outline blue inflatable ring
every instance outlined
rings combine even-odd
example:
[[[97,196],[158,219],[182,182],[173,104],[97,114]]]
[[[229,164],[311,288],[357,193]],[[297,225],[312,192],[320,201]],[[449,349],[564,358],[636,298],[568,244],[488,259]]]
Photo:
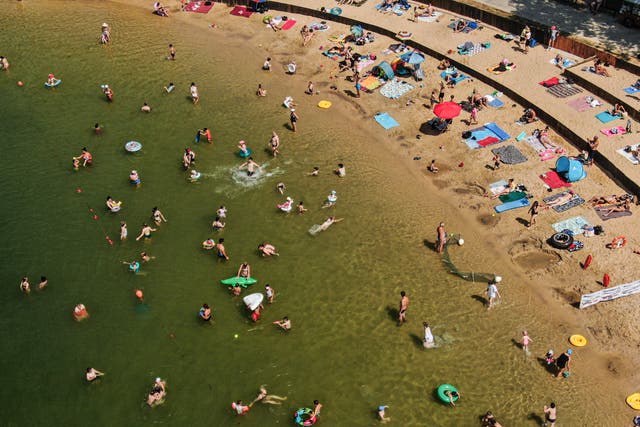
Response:
[[[294,413],[294,417],[295,423],[299,426],[310,426],[314,425],[317,421],[317,417],[313,416],[313,410],[309,408],[300,408]]]

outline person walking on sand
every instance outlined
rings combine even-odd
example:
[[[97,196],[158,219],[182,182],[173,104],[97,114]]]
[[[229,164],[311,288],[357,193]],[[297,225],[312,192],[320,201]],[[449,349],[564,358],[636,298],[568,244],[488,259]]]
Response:
[[[437,253],[442,253],[447,240],[447,234],[444,227],[445,223],[441,222],[437,228],[437,232],[436,249]]]
[[[555,402],[551,402],[549,406],[544,405],[543,412],[544,410],[545,417],[545,421],[543,425],[546,427],[548,422],[549,424],[550,422],[549,427],[555,427],[555,423],[557,418],[556,415],[556,410],[557,410]]]
[[[553,25],[550,28],[549,32],[550,36],[548,44],[547,51],[548,51],[555,47],[556,41],[557,41],[557,37],[559,34],[559,30],[557,26]]]
[[[529,336],[527,331],[526,330],[522,332],[522,347],[523,351],[527,354],[529,353],[529,343],[533,341]]]
[[[478,108],[474,106],[471,111],[470,114],[470,116],[468,124],[469,126],[472,124],[478,124],[478,112],[479,112]]]
[[[527,228],[529,228],[535,224],[536,223],[536,219],[538,215],[539,206],[539,202],[535,200],[528,211],[530,215],[530,219],[527,225]]]
[[[492,309],[495,304],[496,298],[502,298],[498,290],[497,285],[500,281],[497,276],[494,280],[488,282],[488,286],[484,293],[488,298],[488,305],[487,310]]]
[[[398,326],[402,325],[402,323],[406,322],[406,312],[408,308],[409,300],[409,299],[406,295],[406,291],[402,291],[400,292],[401,298],[399,310],[398,325]]]
[[[290,121],[292,129],[293,132],[297,132],[297,122],[299,119],[299,117],[295,109],[291,109],[290,112]]]

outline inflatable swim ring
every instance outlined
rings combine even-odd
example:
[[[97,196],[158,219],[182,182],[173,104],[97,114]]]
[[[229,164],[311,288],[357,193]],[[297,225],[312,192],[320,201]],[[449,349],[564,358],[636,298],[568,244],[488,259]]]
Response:
[[[449,398],[445,393],[446,391],[458,393],[458,389],[454,386],[450,384],[441,384],[437,389],[437,394],[439,399],[443,402],[449,404],[450,402]],[[460,396],[456,395],[452,397],[454,402],[458,400]]]
[[[412,37],[412,33],[407,31],[399,31],[396,36],[398,39],[402,40],[406,40],[411,38]]]
[[[626,403],[631,407],[636,410],[640,410],[640,393],[633,393],[626,398]]]
[[[283,104],[285,108],[291,108],[291,103],[293,102],[293,98],[291,96],[287,96],[283,101]]]
[[[121,210],[121,206],[122,205],[118,204],[116,205],[111,208],[110,207],[110,212],[115,213],[119,212]]]
[[[553,235],[552,235],[549,241],[550,245],[558,249],[566,249],[573,244],[574,239],[570,234],[563,232],[559,232]]]
[[[189,176],[190,180],[194,181],[198,180],[201,176],[201,173],[194,170],[195,171],[191,171],[196,173],[193,173]]]
[[[124,146],[126,151],[131,153],[139,151],[142,147],[141,143],[137,141],[129,141]]]
[[[576,334],[577,335],[572,335],[569,339],[570,343],[575,346],[578,347],[582,347],[586,346],[587,342],[587,340],[584,336]]]
[[[133,272],[133,273],[137,273],[139,271],[140,267],[139,261],[138,263],[137,261],[129,265],[129,270]]]
[[[622,248],[626,245],[627,241],[626,237],[624,236],[616,236],[612,241],[611,245],[611,249],[617,249]]]
[[[325,100],[321,100],[318,104],[319,109],[320,108],[327,109],[331,107],[332,103],[329,101]]]
[[[249,157],[252,153],[252,151],[250,148],[246,148],[246,151],[243,151],[241,149],[238,153],[239,156],[243,158]]]
[[[313,410],[309,408],[299,408],[294,414],[294,419],[295,423],[299,426],[310,426],[314,425],[317,421],[317,417],[312,416]]]
[[[73,315],[75,319],[79,321],[83,320],[89,316],[88,312],[83,304],[79,304],[74,307]]]
[[[214,248],[216,244],[214,240],[210,239],[206,239],[208,240],[203,241],[202,246],[205,250],[210,250]]]
[[[44,83],[45,87],[49,87],[49,88],[58,86],[59,85],[63,82],[62,81],[61,79],[56,79],[54,83],[52,84],[51,84],[47,82]]]
[[[342,12],[342,9],[338,7],[331,8],[329,12],[333,15],[339,16]]]
[[[284,204],[278,204],[277,207],[282,211],[286,213],[288,213],[292,210],[293,204],[293,200],[289,197],[288,196]]]

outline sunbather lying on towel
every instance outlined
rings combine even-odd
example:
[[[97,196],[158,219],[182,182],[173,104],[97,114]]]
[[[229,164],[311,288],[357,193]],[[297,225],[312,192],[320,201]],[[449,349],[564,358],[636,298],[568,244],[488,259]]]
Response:
[[[603,217],[607,217],[613,213],[616,212],[626,212],[631,210],[631,206],[629,198],[623,202],[610,207],[605,209],[601,211]]]
[[[495,71],[502,72],[510,70],[515,64],[511,62],[506,58],[504,58],[500,63],[496,69]]]
[[[534,131],[534,136],[537,132],[538,139],[544,148],[551,149],[558,153],[565,152],[552,142],[549,136],[549,126],[547,126],[541,131]]]
[[[619,104],[620,103],[615,103],[614,108],[611,110],[610,114],[613,116],[618,116],[622,117],[627,114],[626,110],[623,105]]]
[[[619,204],[629,200],[629,201],[633,199],[633,196],[629,194],[624,194],[620,196],[613,195],[607,196],[595,196],[588,201],[593,207],[603,206],[610,205]]]
[[[493,199],[498,198],[499,196],[508,194],[514,191],[516,191],[517,187],[513,178],[510,178],[507,185],[504,190],[503,190],[496,194],[491,197]]]
[[[559,206],[564,204],[568,202],[573,198],[575,193],[571,190],[566,193],[547,203],[543,204],[544,209],[549,209],[550,207]]]
[[[531,123],[538,120],[535,110],[531,108],[528,108],[524,110],[524,114],[523,115],[520,119],[519,121],[523,123]]]

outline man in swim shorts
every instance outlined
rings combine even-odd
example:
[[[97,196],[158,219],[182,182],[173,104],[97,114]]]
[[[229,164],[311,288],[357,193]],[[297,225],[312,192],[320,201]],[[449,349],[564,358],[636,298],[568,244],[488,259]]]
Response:
[[[239,166],[239,169],[243,169],[245,166],[247,170],[247,175],[250,177],[254,175],[255,173],[255,168],[261,169],[260,168],[261,166],[254,161],[252,157],[249,157],[248,160]]]
[[[176,50],[173,44],[169,44],[169,55],[168,59],[173,60],[175,60],[176,52]]]
[[[401,297],[399,312],[398,324],[399,326],[403,323],[406,322],[406,312],[408,308],[409,300],[407,296],[405,291],[401,291],[400,293]]]
[[[549,408],[545,404],[544,407],[545,421],[544,426],[547,426],[547,422],[551,423],[549,427],[555,427],[556,417],[556,406],[554,402],[550,402]]]
[[[198,89],[195,83],[196,82],[192,82],[190,86],[190,94],[194,105],[198,103],[199,100]]]
[[[436,249],[438,253],[442,253],[447,240],[447,237],[444,226],[444,222],[441,222],[437,228],[437,234]]]
[[[226,250],[224,244],[224,240],[222,237],[216,245],[217,252],[218,256],[218,258],[228,260],[229,258],[226,252]]]
[[[269,304],[273,303],[275,294],[274,289],[268,284],[266,284],[265,287],[265,291],[267,299],[267,301]]]

